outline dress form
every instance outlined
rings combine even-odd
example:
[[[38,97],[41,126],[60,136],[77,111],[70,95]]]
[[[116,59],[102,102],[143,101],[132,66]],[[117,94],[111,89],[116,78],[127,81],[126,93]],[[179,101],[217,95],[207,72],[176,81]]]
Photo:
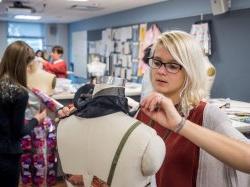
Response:
[[[55,75],[45,71],[39,67],[39,63],[35,60],[29,65],[27,73],[27,79],[28,87],[31,88],[36,88],[42,91],[48,95],[52,95],[53,94],[53,90],[55,87],[56,81],[56,77]]]
[[[210,97],[211,91],[215,78],[216,74],[216,70],[212,63],[210,62],[208,57],[206,56],[204,56],[205,67],[206,71],[207,82],[206,91],[207,99],[211,98]]]
[[[112,162],[112,161],[122,138],[127,131],[137,120],[129,116],[122,112],[118,112],[107,115],[93,118],[83,118],[75,116],[71,116],[62,120],[58,126],[57,133],[58,150],[64,173],[83,175],[84,183],[86,187],[90,187],[93,175],[106,182],[108,178]],[[146,186],[150,181],[152,176],[157,172],[161,165],[165,155],[165,147],[162,140],[153,129],[141,123],[130,135],[123,148],[121,154],[117,163],[113,179],[111,185],[113,187],[129,187],[133,186],[142,187]],[[108,92],[102,92],[108,88],[122,87],[123,86],[111,81],[111,82],[99,85],[94,91],[94,99],[98,94],[103,96]]]
[[[103,76],[105,74],[106,64],[101,62],[100,61],[98,57],[95,57],[91,63],[87,64],[88,73],[92,74],[91,75],[91,76],[98,77]]]

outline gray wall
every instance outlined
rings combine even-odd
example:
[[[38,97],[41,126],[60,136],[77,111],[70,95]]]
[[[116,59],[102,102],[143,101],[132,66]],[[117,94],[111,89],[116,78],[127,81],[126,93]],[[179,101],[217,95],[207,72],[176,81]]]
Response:
[[[210,14],[212,13],[211,9],[210,0],[169,0],[158,3],[125,11],[115,13],[85,20],[79,21],[69,24],[69,33],[79,30],[93,30],[111,27],[141,23],[146,22],[151,22],[181,18],[200,15],[201,14]],[[234,10],[250,8],[250,0],[231,0],[231,10]]]
[[[212,95],[216,97],[220,97],[222,96],[250,102],[250,36],[250,9],[245,10],[236,11],[224,16],[217,17],[217,19],[213,19],[213,31],[214,41],[213,43],[214,53],[212,57],[212,61],[215,65],[217,69],[217,75]]]
[[[0,58],[1,58],[7,45],[7,39],[6,41],[7,31],[6,22],[4,22],[0,21],[0,36],[1,40],[0,45]]]
[[[44,28],[45,30],[45,47],[47,47],[49,51],[55,45],[59,45],[63,47],[64,49],[64,53],[63,58],[68,62],[69,62],[68,57],[68,25],[66,24],[45,24]]]
[[[219,16],[205,15],[204,18],[206,20],[211,20],[212,52],[210,59],[216,68],[217,72],[216,78],[214,84],[211,95],[213,97],[228,97],[233,99],[246,101],[250,103],[250,86],[249,82],[250,78],[250,20],[250,9],[244,9],[230,12],[224,15]],[[175,29],[180,29],[189,32],[191,27],[190,26],[195,22],[200,20],[199,15],[194,17],[184,18],[165,21],[156,22],[161,29],[162,33],[164,31]]]
[[[248,52],[250,48],[250,8],[250,1],[242,0],[232,0],[232,5],[231,12],[224,15],[216,16],[211,16],[211,8],[209,0],[170,0],[168,1],[127,11],[121,12],[99,17],[81,21],[69,24],[69,45],[70,47],[71,33],[80,30],[98,30],[109,27],[113,27],[136,24],[145,22],[152,23],[158,23],[162,30],[179,29],[184,30],[189,32],[192,24],[200,19],[200,13],[204,14],[204,19],[212,19],[212,40],[213,54],[210,59],[217,69],[217,74],[211,96],[214,97],[229,97],[233,99],[250,102],[250,84],[249,86],[250,75],[249,71],[250,65],[250,52]]]

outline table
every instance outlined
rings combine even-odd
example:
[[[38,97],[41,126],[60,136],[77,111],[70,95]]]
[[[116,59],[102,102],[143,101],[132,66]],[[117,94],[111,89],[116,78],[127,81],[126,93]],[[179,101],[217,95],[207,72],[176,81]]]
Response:
[[[125,87],[125,95],[128,96],[136,96],[141,95],[142,87],[142,85],[137,83],[127,83]],[[52,97],[57,100],[69,99],[73,99],[74,97],[74,93],[73,93],[61,92],[63,93],[58,93],[53,95]]]
[[[142,85],[137,83],[126,83],[125,90],[125,95],[129,97],[135,98],[136,97],[140,97],[142,89]],[[58,100],[64,104],[68,102],[72,101],[72,100],[74,97],[75,93],[71,93],[63,92],[62,93],[58,93],[53,95],[52,97],[57,100]],[[139,99],[134,99],[137,100]]]
[[[245,115],[245,116],[250,118],[250,103],[234,100],[222,98],[214,98],[209,100],[209,103],[213,104],[219,107],[226,112],[230,119],[231,119],[233,127],[234,127],[238,130],[243,133],[250,133],[250,123],[247,123],[234,120],[232,119],[239,117],[240,114]],[[235,115],[236,114],[238,115]]]

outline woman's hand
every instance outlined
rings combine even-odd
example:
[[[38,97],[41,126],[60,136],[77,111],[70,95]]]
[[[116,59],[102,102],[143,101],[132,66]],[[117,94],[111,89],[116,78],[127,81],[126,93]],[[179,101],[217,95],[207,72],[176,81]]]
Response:
[[[60,118],[65,117],[70,115],[70,113],[76,109],[74,106],[70,107],[66,106],[67,107],[63,107],[60,111],[59,109],[58,114]]]
[[[68,179],[67,179],[70,183],[79,187],[84,187],[83,176],[81,175],[70,175]]]
[[[177,124],[181,122],[182,118],[176,109],[171,99],[168,98],[161,94],[156,92],[152,92],[151,94],[144,99],[141,103],[141,108],[144,113],[150,117],[150,118],[166,128],[171,129],[169,130],[174,130],[177,128]]]
[[[38,113],[33,117],[36,118],[39,124],[47,117],[47,112],[45,108],[42,112]]]

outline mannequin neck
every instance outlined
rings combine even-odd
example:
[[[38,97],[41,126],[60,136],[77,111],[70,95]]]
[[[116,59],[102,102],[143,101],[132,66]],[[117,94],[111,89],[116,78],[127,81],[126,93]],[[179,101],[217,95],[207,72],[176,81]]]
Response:
[[[120,87],[118,86],[103,84],[96,84],[94,88],[93,95],[93,97],[102,96],[118,96],[125,97],[125,88],[121,86]]]
[[[30,68],[28,72],[28,73],[32,74],[36,72],[40,69],[39,66],[38,62],[33,62],[30,64]]]
[[[34,62],[29,68],[27,72],[27,81],[28,87],[32,88],[36,88],[44,92],[49,95],[52,95],[54,87],[55,87],[56,79],[55,75],[45,71],[46,70],[40,69],[38,62]]]

